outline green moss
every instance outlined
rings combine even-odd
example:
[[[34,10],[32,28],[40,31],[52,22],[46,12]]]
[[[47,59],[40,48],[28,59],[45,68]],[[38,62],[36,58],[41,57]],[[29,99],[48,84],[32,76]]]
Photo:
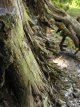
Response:
[[[22,73],[22,81],[26,82],[25,83],[26,86],[29,80],[33,86],[38,85],[39,87],[43,87],[42,76],[41,76],[42,74],[36,61],[30,48],[26,42],[24,35],[24,32],[22,22],[17,16],[16,18],[16,22],[13,26],[13,28],[11,32],[12,45],[11,49],[12,48],[14,53],[14,57],[16,61],[15,63],[17,67],[17,64],[19,68],[17,72],[18,72],[19,75],[19,72]],[[14,20],[15,19],[11,20],[14,21]]]

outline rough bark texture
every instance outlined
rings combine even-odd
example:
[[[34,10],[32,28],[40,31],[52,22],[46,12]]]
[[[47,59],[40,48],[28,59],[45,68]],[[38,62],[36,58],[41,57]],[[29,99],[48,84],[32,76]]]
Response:
[[[56,56],[58,52],[57,52],[59,48],[54,44],[54,39],[52,39],[53,41],[48,41],[46,33],[47,27],[49,27],[54,30],[54,25],[56,25],[60,30],[69,35],[69,36],[74,42],[75,46],[79,48],[80,36],[80,24],[74,19],[68,15],[64,12],[60,11],[53,7],[51,3],[46,0],[17,0],[0,0],[0,79],[1,90],[2,88],[4,89],[7,83],[9,88],[10,89],[7,88],[8,92],[6,96],[8,97],[9,96],[10,98],[8,102],[3,99],[2,101],[3,103],[2,105],[5,107],[9,106],[10,107],[18,106],[19,104],[19,107],[51,107],[56,106],[56,107],[60,106],[60,102],[58,100],[58,96],[61,97],[60,93],[56,92],[54,88],[55,84],[55,81],[58,82],[60,81],[60,77],[65,74],[61,72],[59,68],[54,64],[52,62],[49,54],[56,54]],[[4,75],[6,70],[6,82],[4,82],[5,78]],[[9,101],[13,103],[8,104]],[[60,85],[63,82],[61,81]],[[72,32],[74,32],[74,36],[73,34]]]

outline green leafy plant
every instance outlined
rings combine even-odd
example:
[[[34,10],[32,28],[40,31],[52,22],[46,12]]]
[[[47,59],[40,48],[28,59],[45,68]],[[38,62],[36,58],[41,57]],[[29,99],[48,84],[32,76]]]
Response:
[[[68,4],[67,0],[52,0],[53,3],[56,7],[66,11],[69,9],[69,2]]]
[[[73,7],[80,7],[80,0],[73,0],[70,6]]]

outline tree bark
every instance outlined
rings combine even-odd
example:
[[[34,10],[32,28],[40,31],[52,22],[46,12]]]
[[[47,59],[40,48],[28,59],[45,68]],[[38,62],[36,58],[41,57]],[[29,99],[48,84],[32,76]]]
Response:
[[[0,78],[3,78],[0,80],[1,82],[1,88],[5,85],[4,81],[5,79],[4,74],[5,76],[5,70],[6,72],[7,78],[11,88],[15,95],[18,101],[19,105],[19,107],[52,107],[54,106],[54,102],[56,102],[56,106],[60,104],[54,99],[53,92],[54,88],[53,87],[53,83],[55,83],[51,80],[56,80],[56,78],[60,79],[60,71],[56,66],[55,64],[50,65],[47,61],[48,61],[49,55],[48,57],[49,51],[43,47],[50,44],[47,42],[46,33],[47,27],[54,29],[53,27],[54,23],[59,29],[62,25],[66,26],[66,31],[63,26],[61,30],[62,30],[69,35],[69,38],[71,35],[71,39],[74,41],[75,45],[79,45],[80,35],[80,24],[74,19],[71,20],[72,17],[71,17],[64,12],[58,10],[47,1],[45,0],[31,0],[27,1],[17,0],[0,0],[0,27],[1,25],[0,33],[1,31],[0,42],[1,46],[0,49],[0,62],[1,74]],[[71,27],[78,37],[78,38],[79,39],[75,40],[76,36],[72,36],[71,30],[67,27],[67,24],[71,25]],[[57,53],[57,50],[52,50],[53,53]],[[59,25],[60,21],[61,23],[59,27]],[[4,28],[1,26],[4,25]],[[42,40],[42,43],[39,42]],[[53,42],[50,43],[54,44]]]
[[[3,1],[1,1],[1,8],[3,12],[3,13],[0,14],[0,19],[5,25],[5,35],[4,39],[2,34],[1,36],[1,42],[4,42],[5,48],[3,47],[4,49],[1,54],[4,57],[2,58],[6,58],[7,63],[4,69],[4,73],[2,70],[3,74],[0,76],[3,76],[6,69],[11,65],[12,69],[13,69],[12,71],[14,76],[13,81],[14,81],[13,85],[15,90],[16,90],[15,94],[17,95],[20,106],[21,107],[26,107],[26,106],[30,107],[35,106],[32,103],[33,99],[32,94],[32,89],[33,89],[35,94],[37,95],[41,93],[39,92],[44,90],[44,82],[42,81],[45,81],[44,75],[42,74],[38,65],[31,50],[29,45],[27,43],[25,38],[25,34],[23,28],[24,25],[23,24],[22,13],[23,15],[22,10],[23,10],[20,4],[21,1],[5,0]],[[3,68],[5,63],[5,59],[3,63],[1,66]],[[4,51],[5,54],[3,54],[3,51]],[[24,9],[23,13],[25,11]],[[7,55],[4,55],[6,54],[7,52]],[[18,3],[19,1],[19,5]],[[6,38],[7,36],[7,40]]]

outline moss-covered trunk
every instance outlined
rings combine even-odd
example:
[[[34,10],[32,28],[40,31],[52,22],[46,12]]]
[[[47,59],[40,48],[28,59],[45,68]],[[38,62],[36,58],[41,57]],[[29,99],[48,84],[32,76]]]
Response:
[[[23,14],[22,11],[25,13],[26,10],[21,10],[22,8],[20,4],[20,1],[22,4],[22,1],[8,0],[2,0],[4,1],[0,1],[0,8],[2,8],[3,12],[2,14],[0,10],[0,17],[1,23],[2,21],[5,26],[4,27],[4,31],[2,32],[1,30],[0,39],[0,43],[2,46],[1,48],[5,48],[1,50],[0,51],[2,56],[1,57],[1,58],[4,57],[0,60],[4,62],[0,65],[2,74],[0,78],[3,80],[3,81],[0,81],[3,83],[4,79],[6,79],[1,77],[3,76],[6,69],[10,66],[10,69],[12,69],[11,74],[12,74],[11,79],[9,76],[9,83],[13,83],[12,87],[13,87],[14,92],[18,99],[19,105],[19,107],[34,107],[33,100],[33,94],[34,92],[35,96],[39,96],[41,94],[41,90],[43,92],[45,90],[45,86],[44,84],[46,80],[45,80],[44,76],[41,72],[39,67],[36,61],[28,43],[27,44],[26,36],[23,29],[23,21],[22,17],[27,17],[25,16],[28,14],[26,14],[23,16],[21,15]],[[5,33],[4,38],[2,33]],[[25,24],[27,20],[26,18],[25,22]],[[3,58],[4,59],[6,59],[6,60],[3,61]],[[27,24],[26,27],[28,26]],[[7,72],[6,73],[7,75]]]
[[[59,47],[57,43],[55,45],[55,42],[54,37],[50,37],[50,35],[46,33],[48,32],[49,34],[52,28],[54,33],[54,30],[63,26],[64,27],[59,30],[63,31],[71,36],[75,44],[80,42],[76,40],[75,41],[75,36],[74,38],[66,25],[67,24],[65,21],[66,17],[66,13],[56,9],[49,1],[45,0],[0,0],[0,85],[1,91],[6,84],[7,84],[11,92],[10,95],[13,97],[13,92],[15,97],[15,98],[12,99],[16,99],[18,100],[13,102],[17,102],[19,107],[60,107],[61,105],[59,99],[64,99],[64,98],[61,94],[59,88],[64,88],[65,86],[62,80],[61,81],[61,77],[65,77],[63,72],[59,69],[57,65],[53,63],[53,59],[52,58],[56,55],[58,55]],[[67,21],[69,24],[70,20],[67,16]],[[71,26],[74,26],[71,21]],[[74,31],[78,34],[80,32]],[[5,104],[6,107],[10,105]],[[63,28],[66,26],[66,29]],[[55,27],[53,26],[56,25]]]
[[[31,1],[13,0],[0,0],[0,47],[0,80],[1,90],[6,87],[5,86],[7,83],[11,92],[11,93],[9,92],[11,96],[9,99],[12,97],[12,99],[17,99],[16,103],[17,102],[19,106],[20,107],[53,107],[55,101],[57,103],[54,98],[53,93],[53,89],[51,84],[52,84],[50,76],[54,71],[54,67],[53,67],[47,63],[49,51],[46,50],[48,49],[44,47],[48,45],[47,42],[46,33],[47,27],[45,26],[51,27],[46,17],[47,17],[45,6],[45,1],[43,0],[34,1],[34,0],[30,2]],[[10,106],[14,107],[13,103],[12,105],[8,105],[5,101],[3,103],[5,107]],[[58,75],[59,69],[55,75],[55,76]],[[6,75],[6,82],[5,79],[5,73]],[[56,49],[51,50],[54,52],[55,50]],[[13,93],[12,95],[13,92],[15,97],[13,97]],[[54,44],[53,41],[52,44]]]

